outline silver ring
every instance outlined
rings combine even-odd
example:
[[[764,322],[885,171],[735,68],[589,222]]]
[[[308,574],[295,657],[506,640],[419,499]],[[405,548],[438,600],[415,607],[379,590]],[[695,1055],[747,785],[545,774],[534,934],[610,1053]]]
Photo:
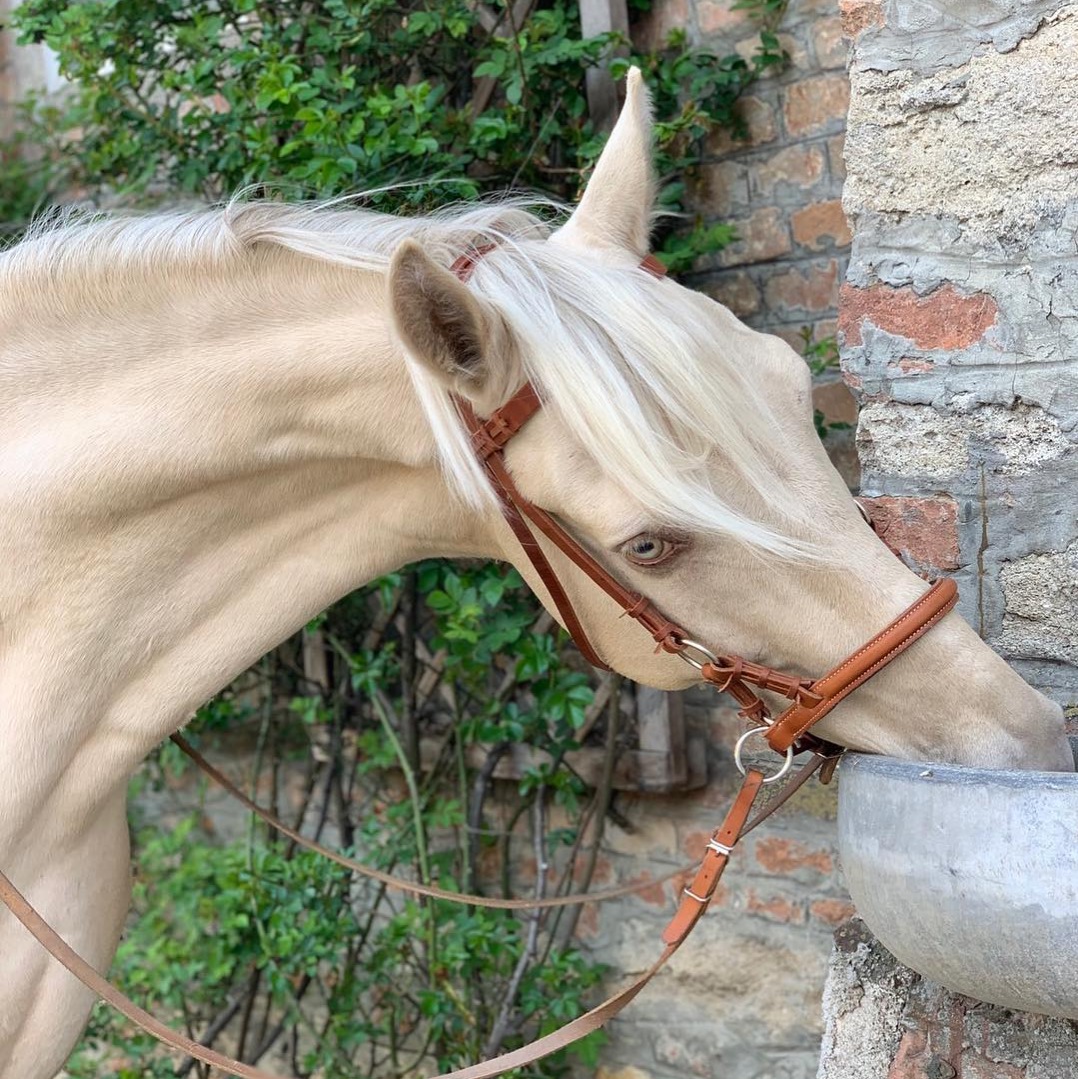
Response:
[[[740,736],[735,744],[734,753],[734,763],[742,776],[746,775],[747,770],[741,759],[743,745],[752,735],[762,735],[766,733],[768,727],[756,727],[747,731]],[[793,747],[791,746],[786,749],[785,759],[780,769],[774,774],[764,779],[763,784],[772,783],[784,777],[791,768],[794,756]]]
[[[678,643],[682,646],[677,655],[695,669],[702,671],[706,663],[717,664],[718,658],[711,650],[699,642],[689,639],[679,639]],[[686,648],[706,658],[702,662],[686,653]]]

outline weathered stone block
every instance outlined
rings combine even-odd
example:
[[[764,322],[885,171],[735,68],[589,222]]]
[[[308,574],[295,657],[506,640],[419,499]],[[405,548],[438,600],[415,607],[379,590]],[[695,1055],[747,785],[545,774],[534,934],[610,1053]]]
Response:
[[[746,271],[738,271],[718,274],[707,282],[703,290],[706,294],[727,307],[741,319],[754,314],[761,308],[761,296],[759,288],[753,279]]]
[[[786,191],[797,196],[798,203],[802,205],[808,200],[806,193],[811,190],[819,191],[826,176],[826,163],[823,149],[818,145],[789,145],[766,157],[755,160],[747,177],[751,196],[754,201],[769,200]]]
[[[953,216],[968,231],[989,242],[1025,235],[1036,226],[1050,207],[1061,207],[1078,196],[1078,79],[1073,78],[1073,59],[1078,49],[1078,7],[1055,12],[1036,35],[1007,56],[992,52],[959,61],[962,66],[921,77],[907,68],[886,72],[866,69],[862,50],[852,73],[853,90],[846,153],[849,176],[844,196],[849,213],[866,211]],[[909,11],[915,5],[891,4]]]
[[[848,47],[845,39],[843,21],[837,15],[816,20],[813,25],[811,33],[814,53],[819,66],[825,69],[838,68],[844,69],[847,62]]]
[[[816,318],[835,310],[838,300],[839,262],[833,259],[795,265],[769,276],[765,284],[764,295],[767,306],[790,320],[801,318]]]
[[[850,230],[839,199],[834,199],[813,204],[793,213],[791,219],[794,242],[814,252],[833,246],[847,247],[851,240]]]
[[[899,964],[856,918],[837,930],[824,995],[826,1022],[818,1079],[1041,1079],[1072,1079],[1078,1066],[1078,1023],[1011,1011],[952,994]]]
[[[1078,541],[1062,551],[1031,555],[1001,565],[1000,582],[1006,604],[1001,634],[996,644],[1010,654],[1026,657],[1039,657],[1078,665]]]
[[[745,126],[745,137],[738,138],[722,127],[709,134],[705,140],[705,157],[716,157],[762,146],[774,141],[778,135],[777,118],[773,105],[759,96],[747,95],[738,100],[735,110]]]
[[[738,240],[719,252],[719,260],[722,266],[733,266],[770,260],[787,254],[793,249],[786,215],[777,207],[764,207],[743,218],[736,218],[731,222],[737,230]]]
[[[811,78],[807,78],[791,85],[785,93],[783,111],[786,130],[790,135],[798,138],[841,129],[845,124],[847,111],[850,101],[850,82],[843,74],[827,74]]]
[[[749,185],[749,170],[742,161],[725,160],[701,165],[692,184],[692,196],[694,204],[702,213],[715,218],[727,218],[750,205]]]
[[[910,558],[917,567],[924,570],[953,570],[959,567],[959,546],[957,526],[957,506],[953,499],[945,497],[897,497],[883,496],[864,500],[866,507],[871,513],[875,527],[883,540]]]

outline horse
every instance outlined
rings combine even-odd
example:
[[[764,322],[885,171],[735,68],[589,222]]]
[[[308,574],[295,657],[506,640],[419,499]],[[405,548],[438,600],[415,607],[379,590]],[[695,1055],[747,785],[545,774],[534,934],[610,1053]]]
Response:
[[[551,596],[515,538],[459,418],[458,397],[486,417],[530,379],[544,406],[506,449],[507,468],[522,495],[566,524],[598,561],[698,638],[772,666],[808,672],[827,668],[923,594],[926,585],[867,528],[814,431],[809,368],[783,340],[750,330],[712,299],[644,271],[655,199],[648,93],[634,70],[620,117],[577,207],[558,222],[513,199],[403,219],[353,208],[249,202],[141,216],[98,215],[39,226],[0,259],[0,866],[65,939],[101,971],[111,963],[131,897],[125,795],[128,777],[148,753],[239,672],[344,594],[409,562],[432,557],[499,559],[514,564],[547,606]],[[909,652],[836,707],[819,726],[824,738],[862,751],[983,766],[1071,770],[1061,710],[1023,682],[953,611]],[[47,1079],[62,1067],[85,1024],[93,998],[5,913],[0,914],[0,1078]],[[626,677],[670,691],[692,684],[695,672],[661,649],[559,553],[549,554],[599,656]],[[466,280],[448,269],[464,252],[482,250]]]

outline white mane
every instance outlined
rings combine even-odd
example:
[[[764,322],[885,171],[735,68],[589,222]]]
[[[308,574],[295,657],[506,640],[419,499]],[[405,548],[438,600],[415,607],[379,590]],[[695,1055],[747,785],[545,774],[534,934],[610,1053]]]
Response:
[[[469,285],[502,311],[520,339],[526,374],[606,474],[622,483],[650,514],[677,527],[723,533],[784,559],[814,556],[805,545],[736,512],[713,486],[706,465],[718,441],[734,475],[769,501],[796,508],[801,500],[770,464],[776,449],[764,443],[782,430],[741,359],[750,334],[731,320],[731,337],[744,333],[744,341],[704,339],[697,313],[681,292],[637,269],[611,268],[566,244],[549,243],[553,225],[535,212],[536,202],[512,199],[460,207],[412,218],[341,208],[340,202],[300,205],[235,201],[224,207],[133,216],[98,214],[47,220],[33,227],[25,240],[0,256],[0,291],[60,286],[67,277],[88,281],[96,274],[161,274],[171,267],[189,272],[251,257],[253,248],[269,244],[310,258],[362,271],[384,272],[395,249],[407,237],[420,241],[431,256],[446,265],[474,245],[494,242],[498,248],[477,263]],[[488,509],[494,497],[464,433],[447,389],[416,362],[408,365],[434,434],[449,483],[468,504]]]

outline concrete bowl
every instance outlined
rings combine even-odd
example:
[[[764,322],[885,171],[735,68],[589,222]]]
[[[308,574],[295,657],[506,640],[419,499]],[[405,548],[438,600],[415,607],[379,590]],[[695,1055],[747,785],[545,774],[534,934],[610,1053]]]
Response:
[[[1078,1019],[1078,775],[967,768],[851,753],[842,762],[839,784],[838,832],[840,860],[857,911],[880,941],[905,965],[953,991],[1008,1008]]]

